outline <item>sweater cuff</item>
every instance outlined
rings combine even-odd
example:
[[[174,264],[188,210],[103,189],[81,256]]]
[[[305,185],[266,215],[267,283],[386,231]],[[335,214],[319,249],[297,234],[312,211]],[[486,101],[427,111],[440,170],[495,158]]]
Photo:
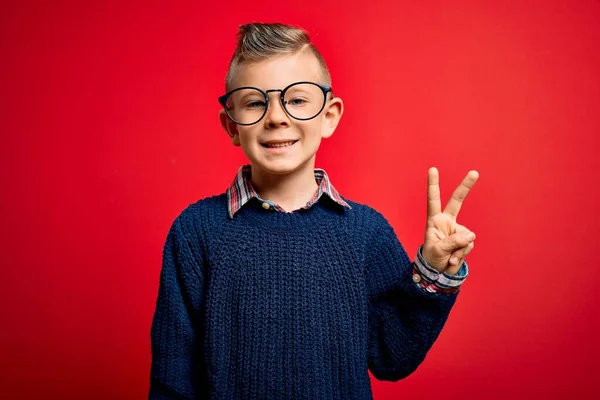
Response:
[[[422,254],[422,244],[417,251],[417,255],[413,263],[412,274],[413,281],[422,289],[433,293],[445,293],[449,294],[458,292],[468,275],[468,264],[464,261],[456,274],[452,275],[445,273],[440,273],[432,267],[428,265]]]

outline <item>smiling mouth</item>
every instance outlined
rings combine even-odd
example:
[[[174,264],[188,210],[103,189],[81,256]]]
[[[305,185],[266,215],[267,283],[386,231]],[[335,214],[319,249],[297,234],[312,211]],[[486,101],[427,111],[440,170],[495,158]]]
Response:
[[[275,148],[288,147],[296,143],[299,140],[295,140],[295,141],[284,142],[280,143],[275,143],[269,144],[265,143],[261,143],[261,147],[262,146],[266,148]]]

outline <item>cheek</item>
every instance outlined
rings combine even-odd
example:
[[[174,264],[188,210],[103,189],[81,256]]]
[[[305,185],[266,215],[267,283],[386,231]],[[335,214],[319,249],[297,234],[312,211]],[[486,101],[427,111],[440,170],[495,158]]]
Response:
[[[321,141],[320,131],[318,127],[314,127],[310,132],[304,132],[303,144],[303,148],[305,152],[311,153],[315,153],[319,149]]]
[[[308,124],[303,127],[303,134],[305,141],[313,143],[321,140],[322,124],[320,120],[310,121],[313,123]]]
[[[251,129],[240,129],[238,128],[240,143],[243,148],[246,148],[254,146],[255,142],[255,136],[256,136]]]
[[[323,113],[316,118],[315,119],[314,123],[312,128],[316,135],[320,138],[322,133],[326,128],[327,126],[327,122],[323,115]]]

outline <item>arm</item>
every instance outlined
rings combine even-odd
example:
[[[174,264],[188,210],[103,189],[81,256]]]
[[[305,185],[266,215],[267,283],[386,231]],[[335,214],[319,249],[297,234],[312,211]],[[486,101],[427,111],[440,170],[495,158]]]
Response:
[[[475,237],[474,233],[456,222],[463,201],[479,177],[478,171],[470,171],[453,193],[443,212],[441,208],[438,168],[430,168],[428,173],[427,212],[427,221],[424,246],[412,265],[390,225],[381,214],[374,212],[374,230],[366,259],[368,268],[370,341],[369,346],[369,368],[377,379],[395,381],[407,376],[418,367],[440,333],[458,294],[458,288],[468,273],[464,258],[473,249]],[[418,281],[429,281],[423,286]]]
[[[371,241],[366,248],[366,263],[369,294],[369,369],[378,380],[396,381],[413,373],[422,362],[444,326],[458,293],[432,293],[419,287],[413,280],[412,273],[415,264],[411,262],[390,225],[381,214],[375,212]]]
[[[164,246],[159,288],[151,330],[151,339],[152,361],[151,365],[149,399],[192,399],[197,397],[203,383],[205,373],[202,362],[204,358],[202,354],[201,339],[202,320],[201,309],[204,279],[202,267],[203,263],[198,240],[189,240],[184,236],[181,218],[177,218],[173,224],[169,232]]]

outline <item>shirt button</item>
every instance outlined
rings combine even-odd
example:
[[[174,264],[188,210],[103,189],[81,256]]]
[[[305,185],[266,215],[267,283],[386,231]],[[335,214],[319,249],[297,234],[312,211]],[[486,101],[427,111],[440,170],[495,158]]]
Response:
[[[270,207],[270,206],[267,202],[263,202],[262,205],[263,208],[265,209],[269,209]]]
[[[419,283],[421,280],[421,276],[418,274],[414,274],[413,273],[412,278],[415,283]]]

